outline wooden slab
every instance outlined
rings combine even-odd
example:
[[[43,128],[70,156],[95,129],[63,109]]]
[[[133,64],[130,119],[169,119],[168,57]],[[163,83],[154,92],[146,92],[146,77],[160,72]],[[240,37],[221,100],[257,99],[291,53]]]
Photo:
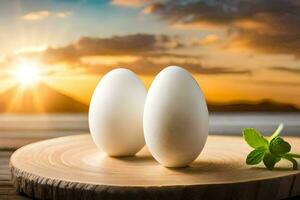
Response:
[[[277,199],[300,195],[300,170],[292,171],[289,162],[281,162],[275,170],[271,171],[267,170],[261,166],[251,167],[245,165],[245,159],[250,149],[244,142],[241,137],[217,136],[209,136],[206,146],[200,156],[188,168],[172,169],[163,167],[154,160],[145,148],[134,157],[112,158],[107,156],[93,145],[90,135],[77,135],[47,140],[25,146],[17,150],[11,157],[10,164],[13,182],[18,191],[39,199],[149,199]],[[294,147],[293,151],[300,152],[300,138],[286,138]]]

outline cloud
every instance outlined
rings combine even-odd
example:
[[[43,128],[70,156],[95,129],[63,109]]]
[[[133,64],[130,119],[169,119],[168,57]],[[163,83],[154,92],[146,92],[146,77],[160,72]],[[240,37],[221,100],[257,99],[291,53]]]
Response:
[[[62,47],[49,47],[43,51],[36,51],[30,52],[26,51],[9,57],[10,61],[7,58],[7,66],[12,66],[14,61],[17,57],[22,58],[27,58],[31,60],[37,60],[41,63],[47,66],[58,66],[61,64],[67,64],[67,66],[74,68],[80,68],[89,73],[103,74],[114,68],[121,67],[126,67],[139,74],[148,75],[155,75],[164,68],[170,65],[174,65],[181,66],[193,73],[200,74],[221,75],[219,74],[238,75],[250,75],[252,72],[248,69],[244,69],[216,66],[203,66],[202,62],[203,56],[199,55],[191,54],[173,53],[176,49],[180,50],[186,47],[181,43],[181,39],[175,36],[148,34],[134,34],[130,35],[117,36],[106,38],[84,37],[76,42]]]
[[[178,38],[165,35],[141,34],[132,34],[134,35],[116,36],[109,38],[100,38],[84,37],[75,43],[68,45],[64,47],[56,48],[49,48],[45,51],[43,56],[44,60],[50,63],[60,62],[67,61],[78,61],[79,58],[85,56],[110,55],[139,55],[147,53],[161,52],[165,52],[166,50],[179,48],[183,46]]]
[[[59,12],[53,13],[53,16],[60,18],[65,18],[73,14],[72,13],[71,11],[66,11],[64,12]]]
[[[125,67],[133,71],[138,74],[145,75],[150,75],[152,76],[158,73],[166,67],[171,65],[180,66],[186,69],[190,72],[196,74],[219,75],[242,75],[240,74],[246,75],[250,75],[253,73],[247,69],[241,69],[243,70],[238,69],[223,67],[213,66],[209,66],[205,67],[198,61],[197,63],[187,60],[183,62],[178,62],[171,60],[163,62],[157,62],[156,58],[150,57],[142,57],[132,62],[120,62],[113,65],[107,65],[104,67],[99,67],[99,65],[84,65],[88,72],[94,73],[98,73],[102,74],[106,73],[111,70],[118,67]]]
[[[280,81],[264,80],[256,80],[255,82],[251,82],[251,84],[259,84],[266,85],[266,84],[270,86],[279,87],[277,86],[287,87],[285,86],[292,87],[298,87],[300,86],[300,82],[296,82],[284,81]]]
[[[40,46],[30,46],[22,47],[14,51],[14,54],[32,53],[37,52],[42,52],[46,50],[48,46],[46,45],[42,45]]]
[[[47,18],[50,14],[50,12],[46,10],[41,10],[43,11],[37,11],[28,13],[22,16],[21,19],[28,21],[37,21]]]
[[[150,0],[112,0],[111,3],[113,5],[128,7],[138,7],[143,5],[147,3],[148,2],[150,2]]]
[[[36,11],[27,13],[22,16],[21,17],[22,20],[29,21],[40,21],[45,19],[51,16],[59,18],[65,18],[71,15],[72,13],[71,11],[57,12],[51,12],[47,10],[43,10],[39,11]]]
[[[200,39],[194,41],[193,44],[196,45],[212,45],[216,44],[220,41],[220,37],[218,35],[210,34]]]
[[[144,13],[152,13],[160,16],[163,20],[167,21],[170,25],[177,27],[198,28],[221,28],[227,31],[229,40],[226,46],[228,48],[243,48],[255,50],[263,53],[280,54],[291,54],[296,56],[300,56],[300,5],[299,1],[291,0],[274,0],[271,2],[267,0],[256,0],[252,1],[246,0],[225,1],[217,0],[213,1],[201,0],[190,1],[174,0],[168,0],[161,2],[154,2],[150,4],[144,9]]]
[[[270,67],[269,69],[278,71],[282,71],[292,73],[299,73],[300,75],[300,69],[298,68],[285,67],[281,66],[273,66],[275,67]]]

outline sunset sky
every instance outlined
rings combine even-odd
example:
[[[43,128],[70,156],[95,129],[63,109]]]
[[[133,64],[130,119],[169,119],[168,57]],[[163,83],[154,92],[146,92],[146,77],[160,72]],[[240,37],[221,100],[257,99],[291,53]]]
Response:
[[[126,67],[139,74],[148,88],[153,78],[160,70],[169,65],[177,65],[185,68],[192,73],[202,88],[207,99],[212,102],[223,103],[245,101],[257,101],[268,99],[278,102],[295,104],[300,108],[300,0],[294,0],[195,0],[184,1],[180,0],[114,0],[110,1],[98,0],[0,0],[0,91],[3,92],[14,86],[36,81],[43,82],[62,93],[88,104],[93,90],[103,74],[116,67]]]

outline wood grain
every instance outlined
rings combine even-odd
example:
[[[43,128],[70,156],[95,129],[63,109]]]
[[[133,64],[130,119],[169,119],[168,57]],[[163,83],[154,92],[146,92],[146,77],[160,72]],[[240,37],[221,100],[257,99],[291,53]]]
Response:
[[[244,165],[245,159],[250,149],[240,137],[218,136],[209,136],[206,146],[200,156],[188,168],[172,169],[163,167],[154,160],[145,148],[134,157],[113,158],[106,155],[94,145],[89,135],[77,135],[48,140],[28,145],[17,150],[11,157],[10,164],[13,182],[18,191],[39,199],[280,199],[300,195],[300,170],[292,171],[289,162],[280,162],[276,169],[272,171],[266,170],[263,166],[251,167]],[[300,138],[286,138],[294,147],[293,151],[300,152]]]
[[[10,151],[4,151],[0,150],[0,199],[7,200],[29,200],[29,198],[24,197],[17,194],[14,187],[13,186],[10,179],[11,176],[10,175],[8,166],[9,160],[10,155],[11,157],[12,152]]]

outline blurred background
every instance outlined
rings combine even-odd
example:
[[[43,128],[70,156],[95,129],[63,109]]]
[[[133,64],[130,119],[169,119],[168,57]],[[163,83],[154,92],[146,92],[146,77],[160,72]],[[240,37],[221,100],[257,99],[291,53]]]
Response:
[[[44,138],[77,133],[88,132],[87,115],[88,107],[93,90],[103,75],[114,68],[125,67],[137,73],[148,88],[156,74],[166,66],[177,65],[185,68],[192,73],[204,92],[210,113],[210,134],[241,134],[242,127],[256,127],[270,134],[281,121],[285,123],[284,135],[300,135],[300,57],[300,1],[296,0],[222,0],[155,0],[114,0],[110,1],[100,0],[0,0],[0,145],[9,147],[9,141],[17,137],[20,144]]]

